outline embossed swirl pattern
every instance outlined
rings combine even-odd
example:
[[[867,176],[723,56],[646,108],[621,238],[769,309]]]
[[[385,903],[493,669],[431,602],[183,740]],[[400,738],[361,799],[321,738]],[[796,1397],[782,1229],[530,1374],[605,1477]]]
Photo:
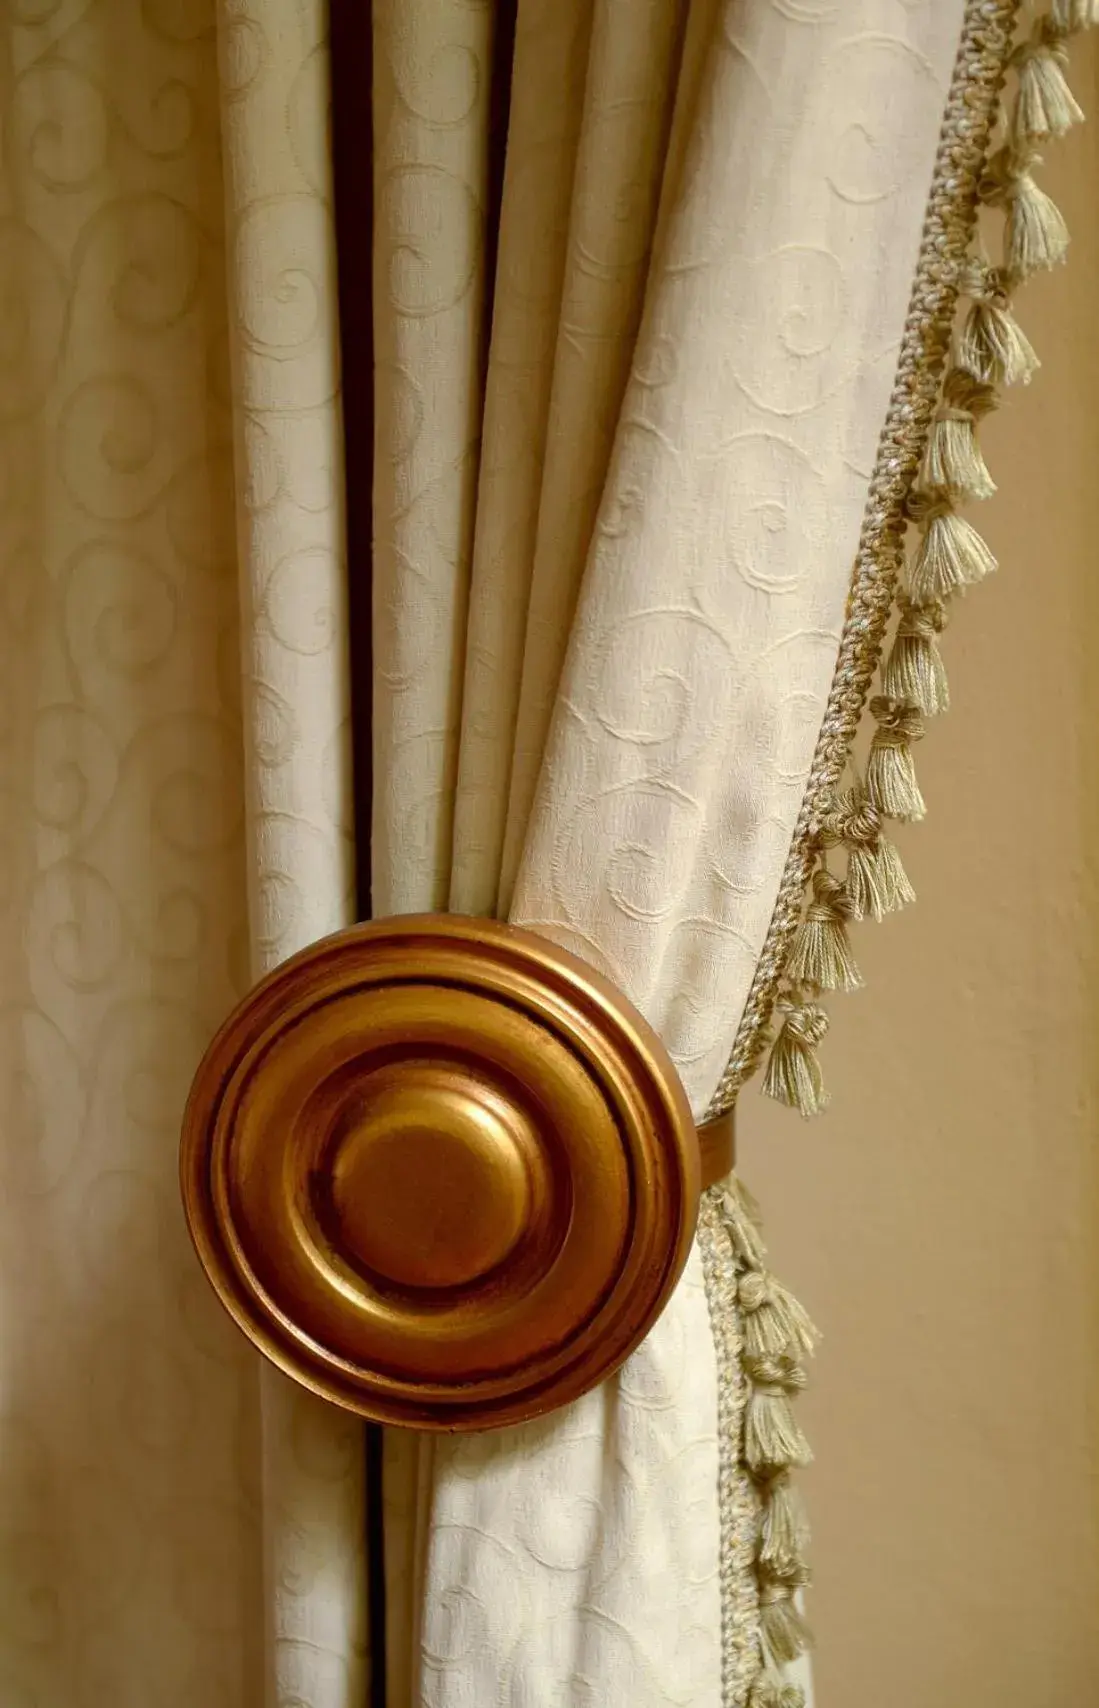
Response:
[[[211,0],[13,0],[0,10],[0,93],[6,124],[0,179],[0,793],[0,1094],[0,1701],[8,1708],[272,1708],[360,1708],[363,1641],[356,1432],[259,1384],[258,1362],[223,1319],[196,1267],[177,1204],[175,1140],[190,1073],[210,1032],[259,965],[345,917],[347,882],[337,390],[329,271],[323,7],[233,0],[217,17]],[[244,587],[246,746],[242,741],[240,587]],[[244,493],[238,537],[233,470]]]

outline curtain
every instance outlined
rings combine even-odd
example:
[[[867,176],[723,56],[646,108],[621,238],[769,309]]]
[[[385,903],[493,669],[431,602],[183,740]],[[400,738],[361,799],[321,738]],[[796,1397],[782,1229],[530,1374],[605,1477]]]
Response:
[[[352,628],[366,567],[345,562],[345,477],[324,0],[17,0],[0,19],[4,147],[0,160],[0,643],[0,981],[0,1699],[6,1708],[361,1708],[368,1688],[366,1509],[362,1429],[262,1367],[222,1318],[193,1263],[178,1206],[175,1139],[190,1074],[212,1030],[257,973],[353,917],[367,840],[377,914],[428,908],[499,914],[549,935],[607,971],[663,1033],[700,1117],[711,1102],[769,956],[852,625],[851,563],[869,526],[900,534],[882,495],[928,424],[936,377],[908,386],[913,338],[944,352],[936,220],[947,203],[969,217],[1014,12],[1007,0],[770,0],[377,0],[372,10],[374,412],[371,822],[355,810]],[[385,1433],[383,1491],[389,1708],[788,1707],[777,1671],[760,1686],[759,1490],[739,1458],[750,1394],[726,1227],[709,1199],[681,1288],[646,1343],[604,1387],[538,1424],[462,1440]],[[1021,273],[1058,256],[1058,226],[1031,186],[1029,156],[986,177]],[[1059,37],[1019,63],[1028,141],[1064,126]],[[1030,369],[996,295],[973,356]],[[1057,31],[1091,20],[1093,0],[1056,0]],[[941,428],[973,414],[948,401]]]
[[[343,471],[331,162],[328,132],[329,79],[326,5],[309,0],[289,10],[277,0],[251,0],[219,14],[222,131],[237,504],[249,931],[253,977],[356,916],[350,731],[347,576],[343,545]],[[254,1414],[263,1546],[264,1641],[268,1700],[317,1708],[360,1708],[366,1689],[363,1433],[358,1425],[261,1363]]]
[[[725,1066],[768,927],[831,684],[856,543],[887,412],[964,6],[832,8],[519,3],[497,267],[489,280],[480,261],[491,45],[483,9],[422,3],[379,7],[375,31],[375,329],[378,346],[375,479],[375,912],[430,906],[499,913],[548,933],[607,971],[661,1029],[701,1116]],[[751,1552],[757,1514],[748,1480],[719,1462],[718,1387],[726,1384],[725,1437],[740,1428],[735,1344],[715,1357],[703,1280],[706,1227],[676,1299],[621,1375],[561,1415],[485,1438],[389,1443],[390,1701],[440,1705],[629,1701],[633,1704],[744,1702],[756,1669]],[[492,289],[492,313],[479,447],[482,295]]]
[[[193,1263],[177,1201],[175,1142],[189,1077],[211,1032],[256,971],[351,916],[341,462],[328,179],[325,7],[255,0],[214,11],[186,0],[7,6],[0,24],[0,96],[3,106],[0,380],[2,944],[0,1281],[0,1698],[7,1708],[260,1707],[361,1708],[364,1679],[360,1430],[266,1372],[223,1321]]]

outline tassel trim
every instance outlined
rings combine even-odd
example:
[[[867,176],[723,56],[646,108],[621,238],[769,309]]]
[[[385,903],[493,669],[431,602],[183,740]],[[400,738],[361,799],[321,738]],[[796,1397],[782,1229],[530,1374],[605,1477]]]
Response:
[[[949,708],[949,692],[945,667],[937,640],[946,626],[947,614],[944,604],[936,599],[920,606],[907,598],[902,598],[900,618],[891,650],[883,672],[883,690],[886,697],[915,706],[926,716],[937,716]]]
[[[980,450],[975,431],[977,422],[995,406],[995,390],[956,366],[947,374],[943,387],[942,400],[931,425],[917,484],[919,490],[927,494],[938,494],[955,501],[989,498],[996,489]]]
[[[917,821],[925,815],[926,807],[917,782],[911,746],[925,735],[920,709],[883,695],[875,697],[870,704],[870,712],[877,724],[866,766],[866,786],[869,800],[884,816],[902,821]]]
[[[870,917],[878,921],[914,902],[916,898],[895,846],[883,835],[881,813],[868,801],[864,786],[858,784],[842,796],[822,827],[822,845],[826,847],[844,844],[848,853],[845,887],[855,921]]]
[[[778,1676],[772,1670],[758,1677],[753,1685],[748,1698],[747,1708],[806,1708],[805,1692],[801,1687]]]
[[[862,986],[863,980],[852,956],[846,926],[855,913],[843,884],[822,867],[813,876],[813,896],[794,941],[788,966],[788,975],[793,982],[810,983],[823,990],[852,991]]]
[[[1037,354],[1012,315],[1006,279],[1001,271],[975,262],[962,280],[962,292],[971,298],[971,305],[957,341],[956,365],[982,384],[991,386],[1028,384],[1040,365]]]
[[[996,571],[996,559],[977,531],[956,511],[962,502],[989,497],[996,489],[977,440],[978,422],[997,404],[997,387],[1028,383],[1040,363],[1012,312],[1012,296],[1029,275],[1062,261],[1069,241],[1063,218],[1033,177],[1041,161],[1034,145],[1061,135],[1083,116],[1065,81],[1067,36],[1099,21],[1099,0],[1053,0],[1049,13],[1009,57],[1018,85],[1004,146],[986,162],[978,197],[1004,214],[1004,254],[999,267],[971,258],[953,275],[965,308],[916,478],[903,504],[920,530],[882,679],[883,693],[869,702],[875,728],[863,778],[829,804],[818,804],[839,775],[817,753],[814,808],[796,850],[802,874],[811,866],[811,897],[791,936],[777,938],[774,969],[757,981],[728,1067],[707,1114],[728,1110],[738,1085],[754,1065],[772,1006],[780,1019],[763,1078],[763,1092],[809,1117],[827,1106],[817,1049],[828,1029],[820,993],[862,985],[847,936],[851,921],[882,918],[916,900],[896,849],[882,833],[882,819],[917,820],[926,813],[911,752],[928,719],[948,710],[949,688],[938,642],[948,622],[949,602]],[[764,1271],[758,1226],[736,1189],[724,1199],[724,1218],[740,1275],[737,1291],[742,1360],[748,1391],[743,1418],[743,1461],[759,1491],[760,1672],[748,1693],[746,1708],[804,1708],[804,1692],[783,1677],[781,1668],[802,1653],[811,1640],[799,1603],[808,1531],[790,1472],[809,1461],[809,1448],[793,1410],[816,1334],[801,1308]],[[849,699],[866,692],[860,657],[836,678]],[[891,585],[894,531],[877,537],[880,574]],[[791,932],[789,881],[780,895],[773,932]],[[826,869],[824,854],[841,845],[847,853],[842,881]],[[866,618],[864,606],[859,628],[867,633],[867,654],[881,633],[881,617]],[[850,756],[851,731],[844,722],[842,755]]]
[[[1053,201],[1039,188],[1032,174],[1033,168],[1041,164],[1040,156],[1028,148],[1022,151],[1009,144],[992,157],[979,186],[979,197],[988,205],[1004,208],[1005,215],[1005,270],[1012,283],[1023,282],[1037,271],[1051,269],[1064,260],[1068,245],[1068,232],[1063,218]]]
[[[908,507],[911,518],[923,523],[921,539],[909,569],[908,580],[910,598],[915,605],[929,606],[961,594],[996,570],[996,559],[979,534],[967,520],[955,514],[947,498],[931,499],[916,494]]]
[[[781,1665],[794,1661],[812,1646],[812,1636],[798,1607],[793,1589],[785,1585],[767,1585],[763,1592],[761,1608],[761,1635],[766,1649],[774,1660]]]
[[[1057,26],[1049,16],[1038,20],[1029,39],[1016,48],[1008,63],[1018,74],[1018,88],[1012,116],[1012,139],[1017,149],[1025,149],[1029,143],[1061,137],[1074,125],[1083,121],[1084,114],[1068,86],[1065,76],[1069,56]]]
[[[820,1114],[828,1104],[816,1050],[828,1030],[828,1017],[824,1009],[814,1003],[801,1004],[780,999],[778,1006],[785,1018],[772,1047],[763,1082],[763,1093],[798,1111],[807,1118]]]
[[[755,1562],[759,1589],[759,1671],[747,1698],[757,1708],[793,1708],[804,1701],[800,1688],[784,1679],[781,1669],[810,1647],[811,1637],[798,1601],[810,1577],[805,1558],[809,1535],[805,1511],[794,1484],[793,1471],[809,1462],[810,1452],[792,1407],[806,1380],[803,1361],[816,1347],[818,1334],[802,1307],[765,1267],[758,1208],[735,1174],[722,1192],[720,1214],[734,1262],[736,1299],[747,1397],[743,1415],[742,1463],[756,1487],[760,1513]]]

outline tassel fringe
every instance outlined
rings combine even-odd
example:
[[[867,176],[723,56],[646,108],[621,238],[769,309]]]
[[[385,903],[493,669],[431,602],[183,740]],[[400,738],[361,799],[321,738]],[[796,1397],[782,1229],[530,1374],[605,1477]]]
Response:
[[[999,266],[971,257],[957,282],[967,306],[954,339],[954,364],[946,375],[907,508],[919,531],[891,648],[882,670],[883,693],[869,702],[875,725],[863,780],[819,809],[805,847],[814,855],[811,896],[794,933],[774,1004],[780,1020],[763,1079],[762,1092],[810,1117],[827,1106],[817,1051],[829,1025],[820,994],[862,985],[849,940],[849,924],[868,917],[878,921],[916,900],[897,850],[883,834],[882,819],[919,820],[926,813],[911,750],[924,733],[924,720],[947,712],[950,694],[939,644],[953,600],[997,570],[995,555],[957,507],[996,491],[977,439],[978,422],[997,404],[997,388],[1030,382],[1040,360],[1011,311],[1014,293],[1034,272],[1055,267],[1065,256],[1069,235],[1059,210],[1036,182],[1037,145],[1061,136],[1084,117],[1066,81],[1068,37],[1099,22],[1099,0],[1052,0],[1048,11],[1010,56],[1017,87],[1006,129],[1008,142],[987,160],[978,188],[979,199],[1004,213],[1003,256]],[[757,1219],[738,1187],[724,1198],[724,1219],[739,1271],[737,1294],[747,1393],[742,1457],[759,1490],[760,1673],[752,1685],[746,1708],[804,1708],[804,1692],[783,1677],[782,1667],[804,1652],[811,1639],[797,1601],[805,1570],[806,1520],[790,1471],[807,1463],[811,1454],[792,1407],[817,1336],[802,1308],[765,1272]],[[824,865],[825,852],[840,845],[847,851],[842,882]]]
[[[867,762],[866,785],[870,801],[884,816],[903,821],[917,821],[925,815],[926,809],[916,778],[912,744],[923,737],[924,727],[919,708],[879,695],[870,702],[870,712],[877,725]]]
[[[957,342],[956,365],[981,383],[992,387],[1028,383],[1040,365],[1036,353],[1012,315],[1006,280],[1000,271],[976,262],[968,270],[962,282],[962,291],[973,300]]]
[[[1005,269],[1012,282],[1022,282],[1037,271],[1050,269],[1063,261],[1068,245],[1068,233],[1062,216],[1054,203],[1038,186],[1031,171],[1040,164],[1040,157],[1031,150],[1021,151],[1009,145],[992,157],[979,189],[980,198],[989,205],[1002,207],[1005,212]]]
[[[916,901],[916,894],[906,874],[896,847],[885,836],[880,836],[874,846],[853,846],[849,853],[846,883],[856,919],[870,917],[880,923],[887,915],[897,912]]]
[[[739,1282],[738,1297],[744,1316],[744,1345],[748,1357],[757,1360],[774,1358],[793,1347],[803,1356],[812,1355],[819,1337],[807,1314],[791,1294],[759,1266],[746,1271]]]
[[[868,801],[864,786],[859,784],[842,796],[833,812],[828,815],[822,833],[824,847],[842,843],[848,850],[848,860],[844,883],[854,920],[861,920],[869,916],[878,921],[915,901],[916,897],[895,847],[882,833],[880,812]]]
[[[891,699],[913,705],[926,716],[935,716],[947,711],[949,704],[949,693],[945,667],[938,645],[938,637],[946,627],[947,615],[945,607],[939,600],[916,606],[910,599],[902,599],[900,619],[891,651],[883,673],[883,692]]]
[[[793,1591],[784,1585],[765,1590],[761,1613],[762,1638],[766,1649],[779,1665],[791,1663],[812,1646],[811,1634],[797,1605]]]
[[[1046,17],[1036,23],[1029,40],[1017,46],[1010,63],[1018,73],[1018,87],[1012,122],[1012,134],[1016,147],[1024,149],[1029,143],[1060,137],[1084,118],[1084,113],[1073,96],[1065,78],[1068,53],[1052,20]]]
[[[922,537],[909,571],[909,593],[914,605],[929,606],[963,593],[997,569],[996,559],[981,537],[968,521],[956,515],[945,500],[924,503],[918,499],[909,506],[915,519],[925,521]]]
[[[841,843],[848,854],[842,882],[816,861],[809,903],[793,934],[775,1004],[781,1020],[765,1070],[762,1091],[809,1117],[827,1106],[816,1050],[827,1029],[827,1015],[817,1000],[824,991],[857,989],[863,982],[850,947],[848,924],[868,917],[879,921],[916,900],[896,847],[882,834],[882,820],[917,821],[926,814],[911,748],[924,735],[924,721],[949,709],[949,687],[938,641],[947,623],[949,602],[997,570],[996,558],[974,526],[957,511],[962,502],[989,497],[996,490],[977,441],[978,422],[998,403],[996,387],[1029,382],[1040,362],[1012,312],[1012,295],[1030,275],[1063,259],[1069,238],[1063,218],[1033,177],[1041,162],[1035,146],[1062,135],[1084,116],[1067,83],[1068,37],[1099,22],[1099,0],[1052,0],[1048,11],[1014,49],[1007,65],[1017,78],[1005,144],[987,159],[978,188],[980,200],[1004,213],[1004,252],[999,266],[972,256],[961,270],[957,287],[970,302],[955,338],[955,363],[948,371],[906,509],[920,529],[892,645],[882,671],[883,694],[869,702],[875,727],[861,784],[821,813],[812,832],[818,855]],[[761,1315],[752,1349],[762,1356],[771,1352],[772,1332]]]
[[[918,482],[920,490],[928,494],[942,494],[952,500],[982,499],[991,496],[996,489],[979,448],[975,430],[977,422],[995,406],[995,393],[992,387],[977,380],[963,369],[954,367],[944,381],[942,402],[931,426]]]
[[[821,1113],[828,1102],[816,1050],[827,1031],[828,1019],[826,1012],[817,1004],[801,1005],[789,1002],[779,1002],[785,1018],[771,1051],[763,1084],[763,1093],[795,1109],[808,1118]]]
[[[800,1686],[784,1680],[772,1671],[760,1675],[753,1685],[749,1695],[747,1708],[806,1708],[805,1692]]]
[[[801,1568],[808,1540],[808,1524],[802,1500],[788,1471],[784,1470],[775,1474],[764,1486],[764,1504],[761,1525],[759,1558],[762,1565],[781,1579]]]
[[[755,1484],[761,1508],[755,1561],[759,1586],[759,1638],[761,1669],[747,1699],[754,1708],[798,1708],[804,1701],[800,1688],[784,1680],[781,1668],[806,1650],[812,1640],[796,1598],[810,1579],[804,1556],[809,1539],[805,1512],[793,1482],[793,1470],[808,1463],[811,1454],[793,1411],[793,1402],[805,1384],[804,1360],[816,1346],[818,1334],[801,1306],[764,1267],[758,1208],[735,1174],[728,1181],[721,1198],[721,1218],[734,1260],[743,1367],[748,1390],[743,1422],[742,1463]]]
[[[794,942],[788,966],[788,975],[794,982],[808,982],[822,989],[852,991],[864,983],[851,953],[846,926],[854,912],[843,884],[822,868],[814,873],[812,899]]]

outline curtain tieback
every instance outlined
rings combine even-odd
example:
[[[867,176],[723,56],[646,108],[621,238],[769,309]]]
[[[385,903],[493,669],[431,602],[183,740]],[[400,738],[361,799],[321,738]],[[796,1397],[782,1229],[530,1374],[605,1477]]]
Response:
[[[730,1172],[734,1159],[732,1115],[696,1129],[677,1071],[656,1033],[610,981],[539,934],[457,914],[370,921],[316,943],[263,978],[223,1024],[197,1070],[184,1119],[180,1178],[191,1235],[209,1280],[237,1324],[270,1360],[309,1389],[370,1419],[426,1429],[482,1429],[530,1419],[571,1401],[610,1375],[652,1328],[682,1272],[696,1225],[701,1191]]]

